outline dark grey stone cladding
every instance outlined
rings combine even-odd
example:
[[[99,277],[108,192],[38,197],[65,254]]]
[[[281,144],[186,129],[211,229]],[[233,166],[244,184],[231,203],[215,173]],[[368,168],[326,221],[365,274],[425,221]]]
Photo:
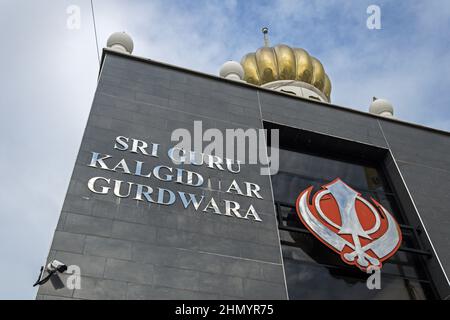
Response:
[[[56,258],[68,264],[79,265],[82,273],[81,290],[55,289],[51,281],[38,290],[37,299],[287,299],[270,178],[259,174],[259,166],[245,165],[236,180],[254,182],[260,184],[263,200],[225,194],[218,181],[225,185],[237,177],[229,173],[198,167],[193,170],[212,180],[212,190],[176,185],[175,190],[213,195],[218,199],[238,200],[243,207],[253,204],[264,220],[260,223],[215,215],[182,208],[179,200],[172,206],[149,205],[141,202],[94,194],[87,189],[87,182],[90,177],[103,176],[125,180],[122,175],[88,167],[91,150],[134,160],[148,160],[112,149],[115,136],[122,135],[160,144],[162,153],[174,144],[169,140],[172,130],[179,128],[193,129],[193,120],[203,120],[203,130],[210,128],[261,128],[263,120],[333,136],[391,150],[396,162],[386,160],[394,173],[399,168],[398,179],[399,189],[413,210],[416,205],[444,268],[450,273],[449,227],[450,187],[450,140],[448,134],[337,107],[273,93],[253,87],[111,52],[106,50],[93,104],[50,251],[48,261]],[[439,264],[435,260],[431,265],[438,278],[443,276]],[[156,163],[173,166],[166,157],[160,157]],[[135,177],[135,181],[158,186]],[[402,190],[402,177],[408,187]]]

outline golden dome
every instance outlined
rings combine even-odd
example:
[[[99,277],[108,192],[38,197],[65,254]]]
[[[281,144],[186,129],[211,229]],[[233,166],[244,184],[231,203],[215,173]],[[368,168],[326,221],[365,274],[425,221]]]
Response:
[[[281,44],[274,47],[261,47],[254,53],[249,53],[242,58],[241,63],[244,70],[244,81],[257,85],[262,85],[269,82],[280,80],[294,80],[304,82],[312,85],[323,93],[329,101],[331,92],[331,82],[322,65],[319,60],[309,55],[304,49],[298,48],[292,48],[286,45]]]

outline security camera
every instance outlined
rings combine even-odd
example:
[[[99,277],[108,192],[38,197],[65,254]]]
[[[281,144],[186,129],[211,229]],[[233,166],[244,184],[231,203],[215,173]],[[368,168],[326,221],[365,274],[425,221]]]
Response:
[[[48,264],[47,267],[47,271],[51,272],[55,272],[57,271],[61,273],[63,273],[67,270],[67,266],[63,263],[57,260],[54,260]]]
[[[47,276],[43,277],[44,273],[44,266],[41,267],[38,279],[37,280],[33,285],[33,287],[38,286],[36,285],[41,285],[47,282],[56,272],[63,273],[69,268],[65,264],[57,260],[53,260],[46,266]]]

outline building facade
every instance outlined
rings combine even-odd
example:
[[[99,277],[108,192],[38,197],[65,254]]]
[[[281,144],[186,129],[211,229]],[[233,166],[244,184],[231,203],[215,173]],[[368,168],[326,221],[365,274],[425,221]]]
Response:
[[[449,295],[450,252],[449,248],[450,206],[450,141],[448,133],[318,101],[305,99],[246,83],[224,79],[105,49],[96,93],[47,261],[56,259],[66,264],[79,266],[81,273],[81,289],[72,289],[66,284],[70,274],[59,274],[60,285],[53,279],[40,287],[37,299],[402,299],[446,299]],[[366,198],[373,198],[393,213],[400,227],[403,240],[397,252],[382,264],[381,289],[369,290],[366,286],[368,274],[342,261],[338,255],[313,236],[296,215],[296,200],[301,192],[311,186],[317,189],[339,177]],[[213,157],[199,165],[173,162],[175,142],[171,140],[173,131],[183,128],[195,134],[195,121],[201,121],[203,133],[209,129],[279,129],[279,172],[274,175],[261,175],[259,164],[243,164],[238,168],[223,161],[220,166]]]

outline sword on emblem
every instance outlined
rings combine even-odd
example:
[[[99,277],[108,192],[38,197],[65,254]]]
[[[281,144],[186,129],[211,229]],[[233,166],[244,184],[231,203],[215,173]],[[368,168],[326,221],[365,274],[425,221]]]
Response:
[[[323,242],[342,255],[344,262],[351,264],[356,264],[360,269],[364,270],[371,265],[376,266],[380,266],[382,261],[386,259],[394,253],[399,247],[401,240],[401,232],[395,220],[389,212],[377,202],[373,198],[372,200],[386,218],[387,227],[384,233],[376,239],[372,239],[371,235],[377,232],[380,228],[381,224],[380,213],[372,204],[338,178],[326,185],[315,195],[315,199],[313,205],[316,215],[311,211],[308,202],[313,187],[310,187],[300,194],[297,201],[297,212],[300,218],[312,233]],[[338,224],[327,216],[323,211],[320,204],[325,195],[329,195],[335,200],[341,223]],[[365,230],[361,224],[360,219],[356,210],[356,202],[357,200],[362,202],[369,210],[374,217],[375,221],[370,229]],[[361,243],[360,237],[366,239],[371,242],[363,246]],[[341,235],[350,235],[352,241],[345,240]],[[344,253],[344,249],[347,245],[353,251]],[[335,228],[339,231],[336,232],[327,226],[327,224]]]

